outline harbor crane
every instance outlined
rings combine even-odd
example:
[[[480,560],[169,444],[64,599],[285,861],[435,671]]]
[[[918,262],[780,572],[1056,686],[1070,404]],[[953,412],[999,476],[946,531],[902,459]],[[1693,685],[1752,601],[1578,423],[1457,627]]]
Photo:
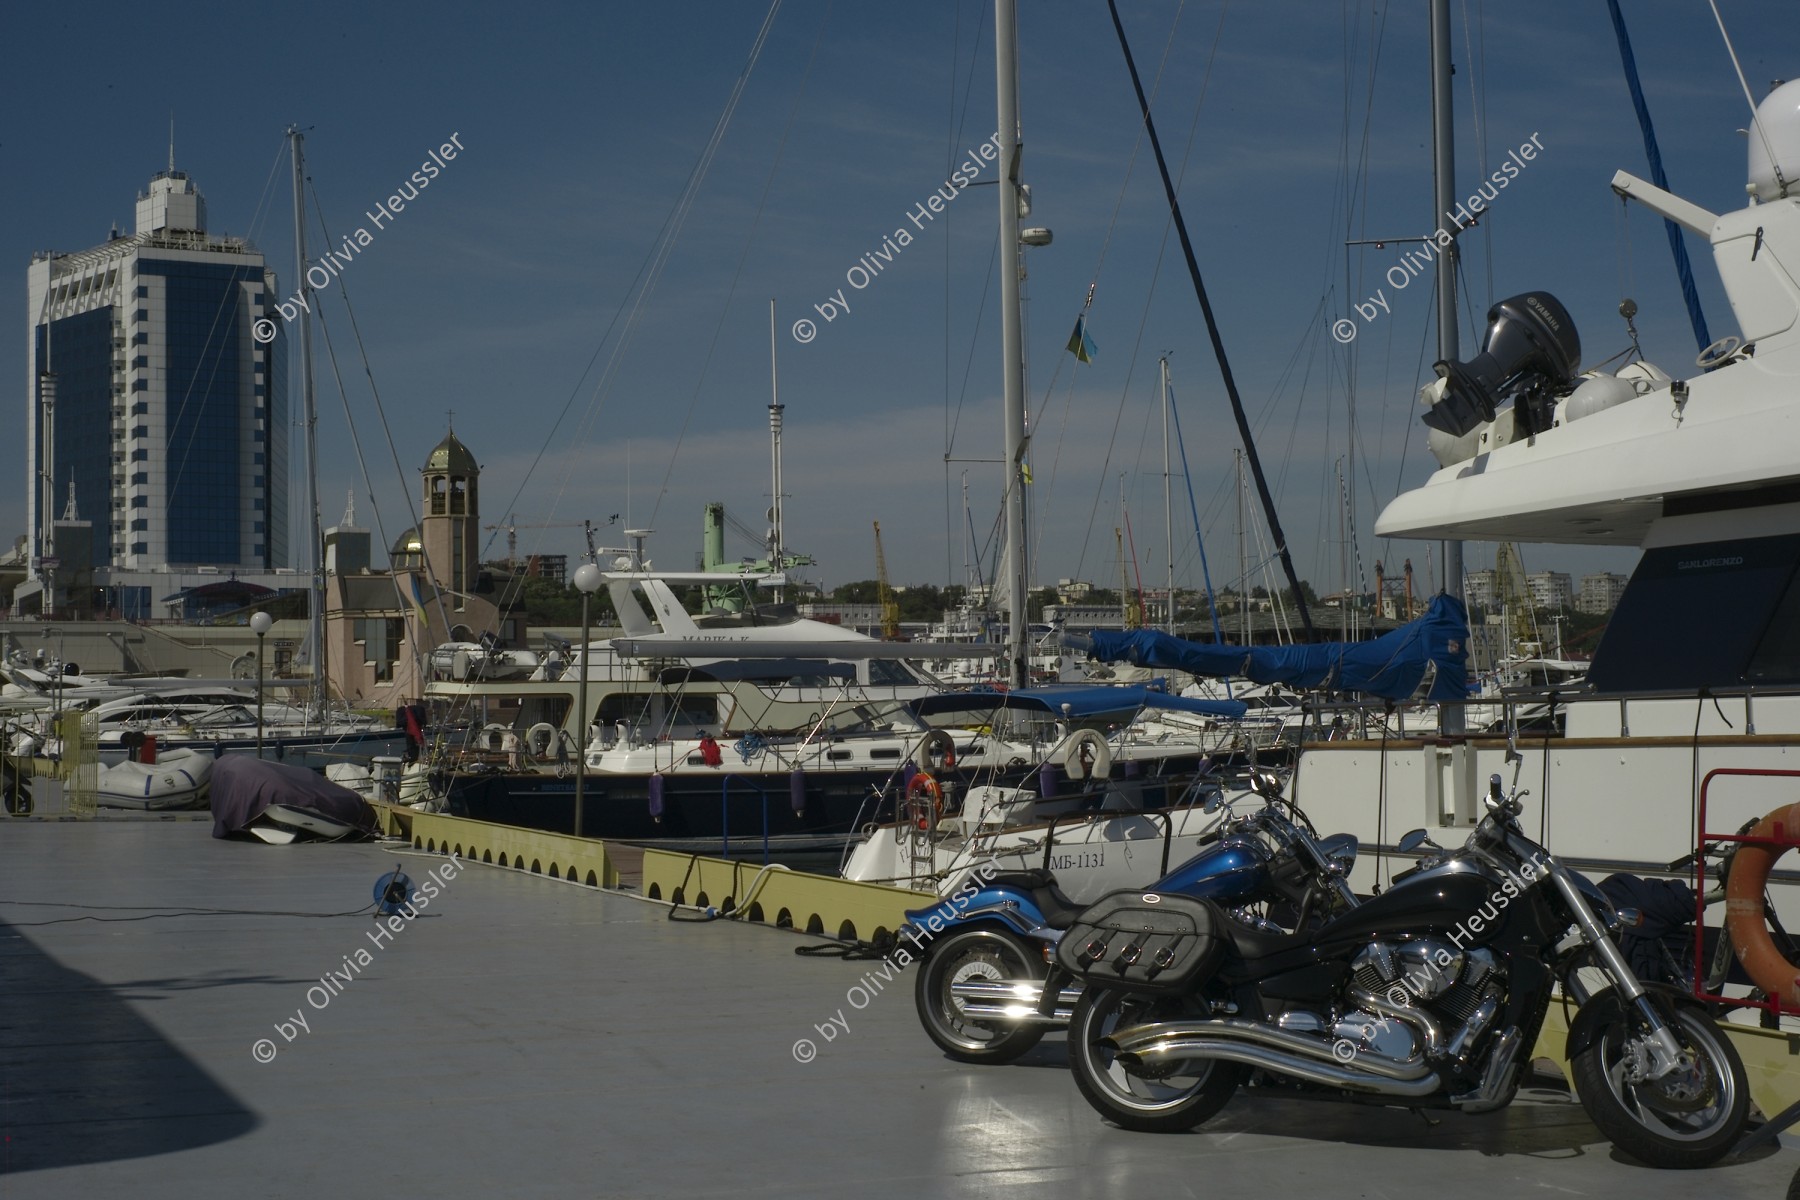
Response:
[[[529,520],[519,522],[514,514],[508,514],[507,522],[500,524],[488,524],[483,526],[484,531],[495,532],[504,529],[507,541],[507,564],[515,569],[518,563],[517,554],[517,531],[521,525],[528,529],[587,529],[591,523],[583,521],[571,522],[557,522]]]
[[[900,638],[899,608],[890,584],[881,541],[879,521],[873,523],[878,592],[881,609],[881,635],[884,640],[894,641]]]

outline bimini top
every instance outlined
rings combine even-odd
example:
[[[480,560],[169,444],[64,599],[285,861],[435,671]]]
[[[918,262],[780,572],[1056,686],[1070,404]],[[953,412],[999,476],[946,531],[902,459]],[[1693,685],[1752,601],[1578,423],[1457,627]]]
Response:
[[[1002,708],[1031,711],[1051,716],[1087,719],[1116,715],[1127,717],[1144,708],[1164,708],[1206,716],[1235,719],[1244,716],[1248,707],[1242,702],[1181,697],[1145,685],[1125,686],[1062,685],[1009,691],[975,690],[946,693],[922,698],[909,705],[920,718],[954,711],[987,712]]]
[[[1105,662],[1125,661],[1144,667],[1181,670],[1210,677],[1241,677],[1257,683],[1281,683],[1303,688],[1322,687],[1396,700],[1408,699],[1422,682],[1428,664],[1436,665],[1436,673],[1427,699],[1437,702],[1467,699],[1467,617],[1461,601],[1440,593],[1423,616],[1372,641],[1289,646],[1245,647],[1195,642],[1148,630],[1121,632],[1097,630],[1090,635],[1063,635],[1064,644]]]

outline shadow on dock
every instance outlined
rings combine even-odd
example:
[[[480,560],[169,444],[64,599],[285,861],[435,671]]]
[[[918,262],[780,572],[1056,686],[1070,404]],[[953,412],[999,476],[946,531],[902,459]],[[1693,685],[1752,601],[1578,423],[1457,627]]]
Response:
[[[0,922],[0,1115],[0,1174],[83,1165],[173,1152],[222,1142],[252,1132],[261,1120],[131,1008],[123,993],[202,984],[150,981],[112,987],[56,962],[10,924]]]

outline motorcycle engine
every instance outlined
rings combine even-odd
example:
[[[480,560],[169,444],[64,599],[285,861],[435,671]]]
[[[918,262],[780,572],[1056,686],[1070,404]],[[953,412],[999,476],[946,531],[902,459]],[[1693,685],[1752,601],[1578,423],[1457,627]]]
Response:
[[[1358,1050],[1397,1060],[1410,1060],[1422,1052],[1429,1058],[1462,1060],[1498,1014],[1503,996],[1503,974],[1496,956],[1484,948],[1461,949],[1449,942],[1428,938],[1369,944],[1352,959],[1346,1011],[1334,1024],[1332,1035]]]

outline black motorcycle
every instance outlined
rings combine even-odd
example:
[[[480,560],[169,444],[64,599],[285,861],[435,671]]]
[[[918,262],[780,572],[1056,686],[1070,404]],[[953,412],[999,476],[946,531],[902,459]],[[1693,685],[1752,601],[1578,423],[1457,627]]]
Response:
[[[1746,1124],[1750,1092],[1741,1059],[1701,1006],[1675,987],[1640,982],[1608,935],[1620,918],[1602,893],[1522,833],[1518,790],[1508,797],[1494,775],[1485,816],[1459,851],[1429,854],[1385,891],[1311,931],[1287,936],[1245,926],[1211,902],[1153,893],[1110,895],[1083,912],[1058,945],[1058,961],[1088,984],[1070,1019],[1068,1055],[1081,1093],[1103,1116],[1127,1128],[1152,1132],[1192,1128],[1221,1110],[1241,1084],[1401,1107],[1494,1111],[1513,1100],[1557,982],[1577,1010],[1567,1039],[1575,1089],[1593,1123],[1618,1147],[1654,1167],[1700,1167],[1728,1153]],[[1401,840],[1403,851],[1431,846],[1422,829]]]

